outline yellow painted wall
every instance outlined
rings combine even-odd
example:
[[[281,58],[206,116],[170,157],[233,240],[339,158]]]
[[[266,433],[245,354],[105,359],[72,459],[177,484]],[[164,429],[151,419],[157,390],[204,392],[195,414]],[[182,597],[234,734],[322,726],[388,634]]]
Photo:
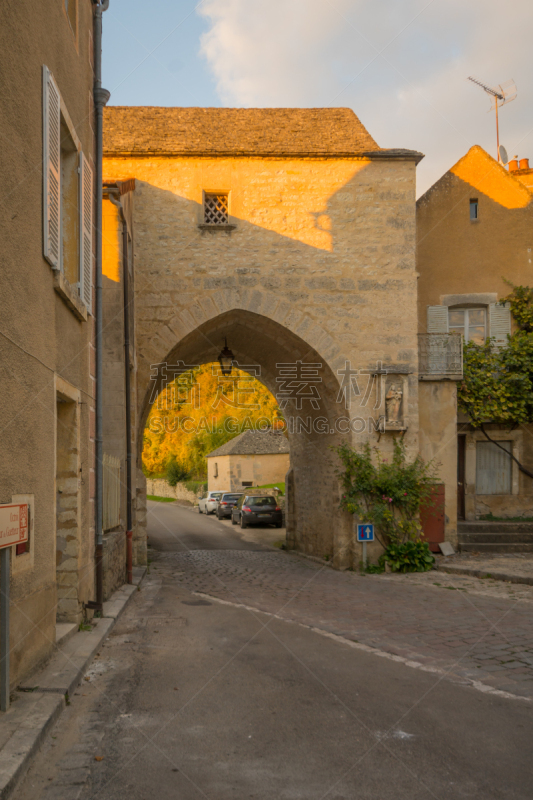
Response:
[[[502,278],[507,278],[515,284],[531,284],[533,271],[533,194],[518,180],[476,145],[417,202],[417,268],[420,275],[418,288],[419,330],[426,331],[426,306],[440,304],[442,296],[447,294],[496,293],[499,299],[509,294],[510,288]],[[479,218],[475,222],[470,220],[470,198],[479,198]]]

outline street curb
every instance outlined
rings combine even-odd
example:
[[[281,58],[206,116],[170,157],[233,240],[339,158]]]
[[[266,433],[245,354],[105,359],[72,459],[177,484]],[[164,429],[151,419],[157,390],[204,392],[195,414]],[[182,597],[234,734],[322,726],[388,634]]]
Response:
[[[70,637],[54,655],[45,667],[20,685],[16,700],[2,720],[13,728],[12,734],[0,751],[0,800],[7,800],[25,775],[33,758],[38,751],[48,731],[57,720],[66,704],[64,695],[71,695],[82,679],[95,654],[109,634],[136,591],[146,572],[145,567],[135,570],[134,584],[122,586],[104,605],[104,614],[91,632],[79,632]]]
[[[40,720],[35,708],[31,710],[31,721],[29,721],[22,708],[16,706],[6,713],[10,715],[11,711],[24,717],[19,726],[7,742],[0,752],[0,799],[5,800],[10,797],[26,773],[33,758],[39,750],[47,734],[59,717],[65,705],[65,700],[63,696],[51,694],[37,693],[30,698],[36,705],[40,703],[43,707]]]
[[[478,578],[490,578],[501,581],[518,584],[533,585],[533,577],[516,575],[508,573],[496,572],[455,565],[435,565],[437,570],[443,572],[451,574],[466,575]]]

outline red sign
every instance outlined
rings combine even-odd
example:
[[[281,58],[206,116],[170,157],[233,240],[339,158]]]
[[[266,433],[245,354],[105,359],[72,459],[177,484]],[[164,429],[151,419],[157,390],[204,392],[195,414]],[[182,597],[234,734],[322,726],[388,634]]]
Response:
[[[0,505],[0,549],[28,541],[28,504],[7,504],[5,505]]]

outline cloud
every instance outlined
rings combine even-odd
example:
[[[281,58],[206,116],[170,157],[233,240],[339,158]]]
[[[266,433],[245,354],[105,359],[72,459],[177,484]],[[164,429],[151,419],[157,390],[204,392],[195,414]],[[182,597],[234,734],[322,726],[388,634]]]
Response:
[[[198,10],[210,26],[201,38],[201,52],[214,75],[220,100],[226,106],[348,106],[354,110],[381,146],[414,148],[427,154],[418,169],[419,191],[424,191],[474,144],[480,144],[495,155],[495,117],[486,113],[491,103],[481,89],[465,80],[471,74],[492,85],[514,77],[518,87],[518,99],[501,111],[501,139],[510,153],[533,157],[533,117],[529,113],[533,98],[533,58],[530,35],[533,12],[527,0],[509,0],[504,9],[498,0],[432,0],[373,0],[205,0]]]

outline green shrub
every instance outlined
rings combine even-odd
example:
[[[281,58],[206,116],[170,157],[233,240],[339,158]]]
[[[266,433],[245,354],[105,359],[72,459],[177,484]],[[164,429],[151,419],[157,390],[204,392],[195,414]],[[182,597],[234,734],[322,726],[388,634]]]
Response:
[[[196,494],[206,491],[208,486],[207,482],[189,480],[184,482],[184,485],[186,489]]]
[[[337,471],[342,483],[343,491],[340,506],[358,517],[361,523],[373,523],[376,537],[385,549],[390,545],[419,540],[422,534],[419,518],[421,505],[431,505],[431,498],[437,478],[436,469],[432,462],[426,463],[418,456],[411,462],[407,461],[404,443],[395,440],[392,460],[386,460],[375,447],[373,453],[368,442],[361,450],[355,450],[346,444],[339,446],[336,450],[344,467],[344,471]]]
[[[176,486],[177,483],[185,481],[189,478],[189,472],[174,458],[169,464],[166,474],[166,479],[170,486]]]
[[[393,572],[422,572],[432,569],[435,560],[429,549],[428,543],[419,539],[396,543],[389,544],[384,553],[379,559],[379,566],[384,568],[386,562]]]

